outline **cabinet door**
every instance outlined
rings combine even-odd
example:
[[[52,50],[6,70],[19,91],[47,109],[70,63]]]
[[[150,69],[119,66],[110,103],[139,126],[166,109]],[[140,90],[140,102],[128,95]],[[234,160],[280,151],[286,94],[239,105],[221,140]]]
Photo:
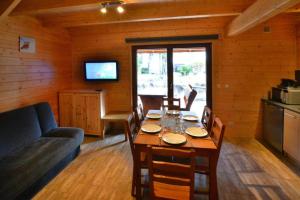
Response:
[[[91,134],[100,134],[100,95],[98,94],[92,94],[87,96],[86,97],[86,105],[87,103],[86,109],[87,107],[86,112],[87,117],[86,124],[87,130],[89,130]]]
[[[298,123],[297,132],[298,139],[297,148],[298,148],[297,155],[296,159],[297,159],[299,166],[300,164],[300,114],[297,114],[297,125]]]
[[[299,146],[298,144],[299,140],[299,120],[296,113],[293,112],[288,110],[285,110],[284,117],[284,151],[290,156],[298,160]]]
[[[72,93],[60,93],[59,96],[59,116],[60,126],[72,126],[73,122],[73,106],[72,104],[73,100]]]
[[[81,94],[74,94],[74,98],[73,100],[74,106],[73,115],[74,117],[73,124],[76,128],[77,127],[84,129],[86,129],[86,119],[87,121],[86,111],[87,107],[86,106],[86,96]]]
[[[263,137],[266,142],[273,147],[279,151],[282,152],[283,148],[283,122],[284,112],[282,108],[272,104],[266,102],[264,103],[263,118]]]

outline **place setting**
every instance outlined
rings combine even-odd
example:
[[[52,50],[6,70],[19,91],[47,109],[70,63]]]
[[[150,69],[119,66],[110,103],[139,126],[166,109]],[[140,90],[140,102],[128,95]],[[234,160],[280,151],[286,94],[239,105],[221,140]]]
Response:
[[[185,132],[187,134],[193,137],[198,138],[204,138],[208,136],[208,132],[205,128],[201,127],[190,127],[186,129]]]
[[[185,135],[186,134],[194,138],[204,138],[208,136],[208,133],[206,129],[201,127],[189,127],[184,130],[185,129],[182,129],[178,132],[168,131],[162,134],[164,135],[161,136],[161,140],[165,142],[166,144],[175,145],[181,145],[186,143],[187,141],[187,139]]]
[[[159,136],[160,142],[162,141],[170,145],[181,145],[186,143],[187,141],[186,137],[183,134],[175,132],[170,129],[163,128],[160,125],[152,123],[149,123],[142,125],[141,129],[143,133],[148,134],[155,134],[159,133],[158,138]]]
[[[155,134],[159,133],[158,136],[160,140],[160,145],[162,141],[166,144],[171,145],[182,145],[186,143],[187,142],[187,138],[186,134],[194,138],[204,138],[208,136],[208,133],[206,129],[202,127],[196,126],[190,126],[186,127],[183,122],[185,121],[190,122],[198,122],[199,118],[195,115],[189,114],[191,115],[184,115],[180,114],[180,111],[176,110],[169,110],[169,113],[168,112],[167,110],[166,114],[173,113],[171,115],[177,115],[181,116],[172,120],[175,122],[171,123],[170,123],[166,121],[162,121],[164,122],[160,124],[152,123],[147,123],[142,125],[141,130],[143,133],[148,134]],[[155,120],[162,119],[162,114],[158,113],[149,113],[145,116],[149,119],[153,119]]]
[[[181,145],[186,143],[187,141],[186,137],[184,135],[176,133],[171,132],[167,132],[162,135],[161,140],[165,142],[166,144],[175,145]]]
[[[161,131],[162,129],[163,128],[159,125],[152,123],[148,123],[141,126],[141,128],[142,132],[151,134],[155,134]]]
[[[198,116],[192,115],[183,115],[182,118],[183,120],[191,122],[198,122],[199,119]]]
[[[158,113],[149,113],[145,116],[149,119],[153,119],[156,120],[161,119],[162,115]]]

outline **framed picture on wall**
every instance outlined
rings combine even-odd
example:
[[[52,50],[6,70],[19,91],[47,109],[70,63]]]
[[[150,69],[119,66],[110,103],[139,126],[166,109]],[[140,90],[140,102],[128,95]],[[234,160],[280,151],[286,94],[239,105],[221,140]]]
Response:
[[[34,38],[27,37],[21,36],[19,38],[19,48],[20,52],[31,53],[35,53],[36,49],[36,42]]]

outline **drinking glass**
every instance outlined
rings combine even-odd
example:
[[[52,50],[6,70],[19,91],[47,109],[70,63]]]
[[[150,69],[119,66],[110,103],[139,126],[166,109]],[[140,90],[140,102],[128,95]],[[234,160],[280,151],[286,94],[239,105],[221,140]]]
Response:
[[[166,128],[166,123],[165,119],[166,121],[165,115],[163,109],[161,114],[162,114],[160,121],[161,130],[158,135],[158,136],[160,140],[160,146],[161,144],[162,138]]]

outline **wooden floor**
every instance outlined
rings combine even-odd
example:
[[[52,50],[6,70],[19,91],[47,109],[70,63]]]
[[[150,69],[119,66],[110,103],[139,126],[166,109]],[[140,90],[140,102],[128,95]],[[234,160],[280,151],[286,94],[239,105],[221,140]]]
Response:
[[[109,136],[104,140],[99,140],[95,138],[86,138],[79,156],[41,191],[35,196],[34,200],[61,199],[83,199],[99,199],[103,200],[110,199],[133,199],[130,194],[131,188],[132,160],[129,144],[124,142],[124,134],[120,135]],[[218,186],[220,199],[226,199],[230,200],[241,199],[273,199],[282,199],[286,200],[293,199],[300,199],[300,182],[299,169],[294,169],[286,164],[275,156],[267,149],[256,140],[225,140],[222,147],[220,158],[218,165]],[[200,196],[199,199],[208,199],[204,196]],[[206,179],[201,180],[202,185]],[[147,199],[147,193],[144,198]]]

